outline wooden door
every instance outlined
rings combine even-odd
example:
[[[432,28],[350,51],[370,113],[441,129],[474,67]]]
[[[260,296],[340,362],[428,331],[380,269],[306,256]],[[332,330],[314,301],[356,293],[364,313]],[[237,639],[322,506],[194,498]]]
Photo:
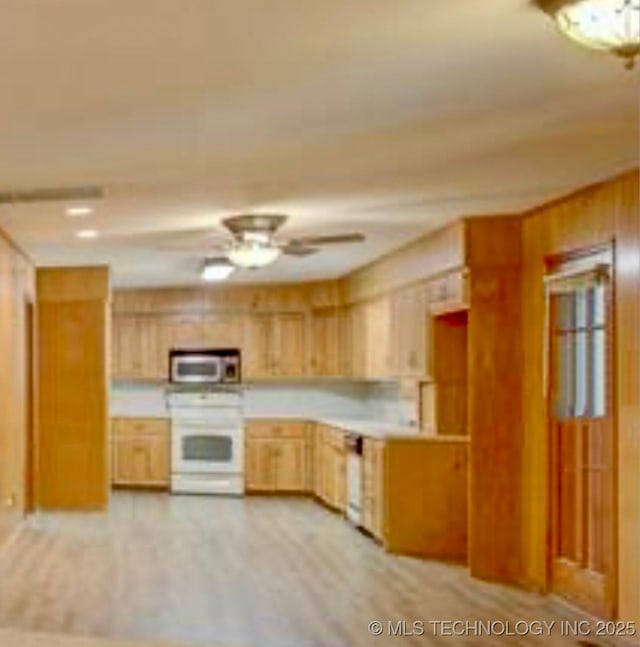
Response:
[[[271,366],[273,375],[280,377],[298,377],[306,374],[306,331],[304,315],[295,313],[275,315],[273,323],[274,327],[273,336],[273,353]]]
[[[611,375],[611,309],[608,283],[602,280],[598,283],[581,281],[562,285],[550,294],[549,320],[550,324],[550,381],[551,519],[550,576],[553,590],[598,616],[610,616],[614,613],[615,501],[614,427],[612,423]]]

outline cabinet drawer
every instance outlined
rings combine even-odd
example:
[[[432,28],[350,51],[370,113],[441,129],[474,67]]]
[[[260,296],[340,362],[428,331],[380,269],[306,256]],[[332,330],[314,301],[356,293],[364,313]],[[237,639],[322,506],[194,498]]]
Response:
[[[307,431],[307,423],[300,421],[281,421],[275,420],[265,421],[251,421],[245,427],[245,435],[247,439],[274,438],[290,438],[305,439]]]
[[[145,435],[150,435],[167,436],[170,431],[170,423],[168,419],[156,418],[116,418],[112,420],[112,430],[114,435],[120,437],[127,437]]]

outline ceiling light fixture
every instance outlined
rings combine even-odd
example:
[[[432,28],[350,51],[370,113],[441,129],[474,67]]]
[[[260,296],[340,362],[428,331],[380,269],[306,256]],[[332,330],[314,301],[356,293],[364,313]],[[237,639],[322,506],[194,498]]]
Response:
[[[626,69],[634,68],[635,59],[640,53],[640,0],[535,0],[536,4],[553,18],[560,31],[574,41],[590,49],[610,52],[624,59]]]
[[[99,232],[94,229],[84,229],[76,232],[75,234],[77,238],[84,239],[93,239],[99,237]]]
[[[235,266],[246,269],[258,269],[269,265],[275,262],[281,256],[281,249],[270,241],[253,240],[249,238],[245,238],[240,240],[236,240],[227,251],[227,257]]]
[[[231,274],[235,271],[235,267],[225,258],[216,258],[214,259],[206,259],[202,271],[201,278],[207,282],[214,282],[227,280]]]
[[[73,217],[77,217],[88,216],[93,212],[93,208],[86,206],[74,206],[66,208],[66,215]]]

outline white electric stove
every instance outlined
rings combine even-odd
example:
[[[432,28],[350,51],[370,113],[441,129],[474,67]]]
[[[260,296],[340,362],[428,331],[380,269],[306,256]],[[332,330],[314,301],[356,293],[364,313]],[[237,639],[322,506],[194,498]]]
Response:
[[[244,445],[242,397],[240,389],[221,389],[202,391],[176,390],[168,394],[172,431],[171,468],[171,489],[172,493],[199,494],[225,494],[244,495]]]

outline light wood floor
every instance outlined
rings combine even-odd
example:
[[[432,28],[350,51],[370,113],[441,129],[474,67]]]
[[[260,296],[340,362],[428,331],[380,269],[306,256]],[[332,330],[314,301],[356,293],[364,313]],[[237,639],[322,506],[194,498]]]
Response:
[[[293,499],[248,498],[242,499],[171,497],[165,495],[120,493],[114,497],[108,515],[40,515],[31,519],[19,536],[0,551],[0,626],[50,632],[204,645],[279,647],[363,647],[373,645],[524,645],[563,645],[580,644],[555,632],[552,638],[434,638],[428,624],[425,637],[371,637],[366,629],[370,621],[489,620],[546,620],[577,619],[575,614],[551,599],[470,579],[464,568],[390,555],[339,518],[312,501]],[[614,643],[592,640],[599,645]]]

